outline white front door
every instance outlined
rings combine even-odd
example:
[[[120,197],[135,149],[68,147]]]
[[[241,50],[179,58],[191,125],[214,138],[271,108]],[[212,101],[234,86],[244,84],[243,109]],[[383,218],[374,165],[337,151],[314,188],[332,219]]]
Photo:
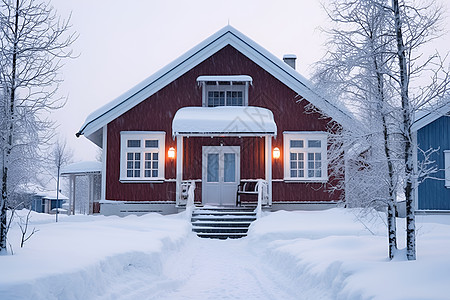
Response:
[[[202,146],[202,202],[206,205],[235,206],[237,189],[240,179],[240,146]]]

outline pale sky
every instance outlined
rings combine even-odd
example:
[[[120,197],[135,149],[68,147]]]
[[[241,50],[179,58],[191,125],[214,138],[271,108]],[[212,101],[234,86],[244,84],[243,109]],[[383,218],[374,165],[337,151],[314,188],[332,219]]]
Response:
[[[79,37],[73,47],[75,53],[80,54],[78,58],[66,62],[63,72],[64,81],[59,91],[70,98],[63,109],[53,112],[52,116],[59,125],[57,132],[66,139],[69,147],[74,151],[74,161],[95,160],[97,147],[84,137],[76,138],[75,134],[80,128],[87,116],[93,111],[117,97],[177,58],[229,23],[238,30],[281,59],[284,54],[297,54],[297,70],[303,75],[308,78],[312,70],[311,65],[325,55],[324,41],[327,37],[318,30],[327,20],[319,1],[293,0],[229,0],[225,1],[203,0],[165,0],[159,1],[129,0],[125,1],[83,0],[70,1],[64,0],[51,0],[53,5],[61,16],[66,17],[72,12],[72,24]],[[449,34],[446,39],[441,39],[436,47],[446,51],[450,50]]]

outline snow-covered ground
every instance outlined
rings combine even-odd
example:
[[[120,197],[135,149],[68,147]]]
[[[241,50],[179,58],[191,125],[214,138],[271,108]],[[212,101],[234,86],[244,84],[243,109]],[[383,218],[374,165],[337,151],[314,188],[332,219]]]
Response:
[[[54,216],[32,213],[31,226],[39,230],[23,247],[19,247],[20,231],[15,223],[8,235],[15,255],[0,256],[0,299],[377,299],[450,299],[450,216],[417,216],[417,261],[409,262],[404,259],[404,253],[400,250],[394,262],[387,261],[387,243],[383,218],[374,212],[362,218],[357,210],[332,209],[318,212],[282,212],[266,213],[251,226],[248,237],[236,240],[211,240],[197,238],[192,232],[185,214],[166,216],[151,214],[139,217],[131,216],[125,218],[97,216],[60,216],[60,222],[54,224]],[[398,220],[400,247],[404,247],[404,221]]]

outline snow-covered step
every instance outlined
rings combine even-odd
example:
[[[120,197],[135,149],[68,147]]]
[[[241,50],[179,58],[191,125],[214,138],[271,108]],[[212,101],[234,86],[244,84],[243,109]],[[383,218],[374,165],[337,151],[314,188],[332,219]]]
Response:
[[[231,222],[213,221],[206,221],[200,220],[202,221],[193,221],[192,224],[196,226],[203,227],[246,227],[248,228],[252,221],[235,221]]]
[[[246,234],[248,230],[248,227],[203,227],[195,226],[194,228],[193,226],[193,231],[199,233],[219,233],[217,232],[224,233],[241,233]]]
[[[232,238],[234,238],[232,239],[246,237],[247,233],[226,233],[216,232],[214,233],[197,233],[197,237],[198,236],[202,238],[223,239]]]
[[[206,221],[213,222],[251,222],[255,220],[257,216],[232,216],[230,215],[222,216],[202,215],[195,215],[197,216],[192,216],[191,222],[200,221],[201,221],[208,222]]]
[[[191,222],[192,222],[192,229],[199,237],[224,239],[229,238],[238,238],[246,236],[250,225],[256,218],[256,214],[253,209],[239,208],[198,208],[193,211]]]
[[[193,215],[215,215],[222,216],[229,215],[238,216],[253,215],[254,213],[255,212],[251,212],[247,211],[248,212],[240,211],[233,212],[229,211],[215,211],[208,210],[204,211],[195,211],[194,210]]]

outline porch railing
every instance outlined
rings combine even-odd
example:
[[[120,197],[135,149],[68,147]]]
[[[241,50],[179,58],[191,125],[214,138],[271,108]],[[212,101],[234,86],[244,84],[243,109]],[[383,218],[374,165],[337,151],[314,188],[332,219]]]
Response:
[[[181,185],[180,202],[181,205],[185,205],[187,214],[189,219],[191,218],[192,212],[194,208],[195,192],[195,181],[182,181]]]
[[[258,179],[256,185],[256,190],[258,193],[258,202],[257,206],[255,210],[257,218],[260,218],[263,204],[264,205],[269,205],[269,190],[268,181],[262,179]]]

